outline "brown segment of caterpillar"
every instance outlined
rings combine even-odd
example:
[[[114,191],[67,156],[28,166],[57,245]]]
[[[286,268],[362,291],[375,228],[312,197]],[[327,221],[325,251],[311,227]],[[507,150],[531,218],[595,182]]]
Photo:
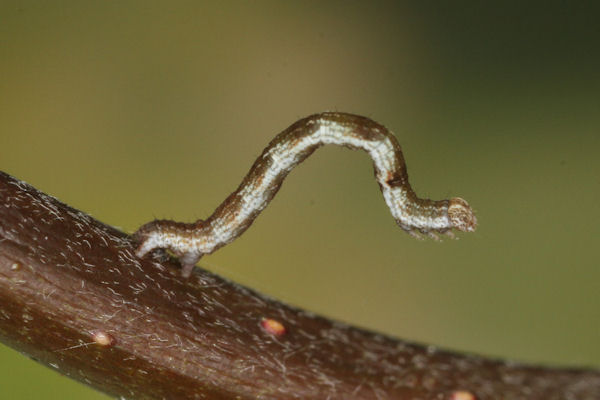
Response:
[[[397,223],[403,230],[418,238],[423,234],[439,241],[436,232],[453,237],[452,229],[467,232],[475,231],[477,220],[471,208],[466,201],[458,197],[436,201],[417,197],[409,183],[402,150],[394,135],[383,126],[368,118],[346,113],[325,112],[309,116],[296,122],[275,137],[264,150],[236,190],[226,198],[206,220],[199,220],[194,223],[183,223],[166,220],[155,220],[140,227],[133,237],[138,244],[136,255],[141,258],[154,249],[167,249],[179,258],[182,265],[182,276],[189,277],[194,266],[203,255],[211,253],[234,240],[242,234],[274,197],[288,173],[320,147],[328,143],[366,151],[372,159],[376,178],[386,203]]]

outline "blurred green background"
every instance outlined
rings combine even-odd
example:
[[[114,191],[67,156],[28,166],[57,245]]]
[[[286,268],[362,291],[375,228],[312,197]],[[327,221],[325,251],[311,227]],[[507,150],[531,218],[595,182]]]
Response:
[[[359,2],[126,2],[86,1],[24,2],[0,1],[0,168],[98,219],[130,232],[155,217],[189,221],[207,216],[237,186],[261,150],[275,134],[303,116],[328,109],[367,115],[393,130],[403,146],[413,187],[424,198],[465,197],[476,211],[481,226],[476,233],[440,243],[413,240],[394,224],[374,180],[368,155],[332,147],[322,149],[291,174],[275,200],[241,239],[200,262],[203,267],[284,301],[347,322],[398,337],[464,351],[553,365],[582,365],[600,367],[600,273],[598,251],[600,204],[600,35],[597,2]],[[107,397],[67,379],[3,346],[0,350],[0,385],[4,399],[102,399]]]

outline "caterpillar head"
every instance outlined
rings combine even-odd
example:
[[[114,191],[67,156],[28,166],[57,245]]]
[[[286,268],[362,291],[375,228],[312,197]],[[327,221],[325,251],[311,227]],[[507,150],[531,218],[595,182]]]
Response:
[[[466,232],[473,232],[477,226],[477,219],[472,209],[464,199],[456,197],[449,200],[448,209],[448,217],[453,228]]]

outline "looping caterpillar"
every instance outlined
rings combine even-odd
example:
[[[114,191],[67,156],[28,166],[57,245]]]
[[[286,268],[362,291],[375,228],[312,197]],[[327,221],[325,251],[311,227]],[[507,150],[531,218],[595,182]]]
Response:
[[[466,201],[458,197],[436,201],[418,198],[409,184],[404,158],[398,141],[388,129],[368,118],[345,113],[326,112],[309,116],[296,122],[273,139],[255,162],[238,188],[223,201],[209,218],[191,223],[183,223],[166,220],[156,220],[143,225],[134,235],[134,239],[139,245],[136,251],[137,257],[142,257],[152,250],[159,248],[170,250],[178,257],[182,265],[182,275],[188,278],[199,259],[205,254],[210,254],[239,237],[250,225],[276,194],[289,172],[322,145],[333,144],[366,151],[373,160],[376,179],[392,215],[403,230],[420,239],[420,232],[438,240],[436,232],[452,236],[452,229],[468,232],[474,231],[477,225],[476,217]]]

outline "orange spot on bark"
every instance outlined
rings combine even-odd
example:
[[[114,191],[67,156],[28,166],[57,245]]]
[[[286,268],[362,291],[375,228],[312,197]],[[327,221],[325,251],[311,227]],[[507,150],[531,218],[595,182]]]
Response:
[[[468,391],[463,390],[459,390],[453,392],[450,398],[450,400],[476,400],[476,398],[474,394]]]
[[[111,346],[115,344],[116,340],[113,336],[106,332],[102,331],[96,331],[92,333],[92,338],[95,343],[101,346]]]
[[[263,318],[261,321],[261,325],[262,327],[266,332],[275,336],[281,336],[285,334],[286,333],[286,329],[284,325],[280,322],[276,320],[268,318]]]

